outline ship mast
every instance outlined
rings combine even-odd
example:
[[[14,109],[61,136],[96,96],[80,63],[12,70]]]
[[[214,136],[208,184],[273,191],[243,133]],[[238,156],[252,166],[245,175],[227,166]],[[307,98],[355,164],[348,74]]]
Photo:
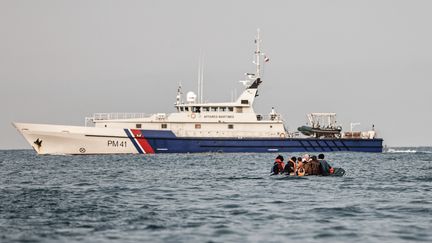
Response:
[[[260,30],[258,27],[257,32],[257,36],[255,40],[256,48],[255,55],[255,59],[254,63],[256,64],[256,78],[261,78],[260,69],[261,69],[260,64],[260,58],[261,54],[260,45],[261,41],[260,36]]]
[[[261,51],[261,43],[260,34],[260,30],[258,27],[257,31],[257,35],[254,41],[256,46],[256,49],[254,53],[254,58],[253,62],[256,66],[256,73],[245,73],[245,74],[250,80],[254,80],[252,84],[247,87],[249,89],[257,89],[260,84],[261,82],[262,84],[261,75],[261,56],[264,55],[264,62],[263,64],[269,60]],[[248,81],[242,81],[243,84],[246,85]]]

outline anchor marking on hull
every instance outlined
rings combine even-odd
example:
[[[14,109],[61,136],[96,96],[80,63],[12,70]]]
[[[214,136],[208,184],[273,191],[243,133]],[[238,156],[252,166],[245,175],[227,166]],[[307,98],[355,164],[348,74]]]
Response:
[[[40,148],[42,144],[42,140],[41,140],[38,138],[35,142],[34,140],[34,144],[38,146],[38,150]]]

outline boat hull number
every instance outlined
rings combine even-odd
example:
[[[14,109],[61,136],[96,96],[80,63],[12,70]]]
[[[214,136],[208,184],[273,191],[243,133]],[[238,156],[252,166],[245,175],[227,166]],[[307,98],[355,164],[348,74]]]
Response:
[[[125,141],[112,140],[108,140],[107,142],[107,146],[110,147],[127,147],[127,142]]]

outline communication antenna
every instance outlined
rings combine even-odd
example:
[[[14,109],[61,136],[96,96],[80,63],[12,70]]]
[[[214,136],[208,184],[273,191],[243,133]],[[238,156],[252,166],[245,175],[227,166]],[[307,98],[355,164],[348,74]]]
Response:
[[[260,46],[261,42],[260,35],[260,30],[258,27],[257,31],[257,35],[255,40],[256,48],[255,55],[256,73],[256,78],[260,78],[261,77],[260,72],[260,59],[261,53]]]
[[[181,88],[182,90],[182,86],[180,81],[178,84],[178,86],[176,100],[176,105],[178,105],[182,103],[181,97],[182,93]]]
[[[200,103],[203,103],[204,90],[203,86],[204,88],[204,64],[205,56],[203,52],[202,57],[202,62],[201,77],[201,90],[200,95],[201,93],[200,99]]]
[[[203,102],[203,98],[204,88],[203,90],[204,82],[204,53],[200,52],[200,54],[198,60],[198,79],[197,98],[199,103],[201,103]]]

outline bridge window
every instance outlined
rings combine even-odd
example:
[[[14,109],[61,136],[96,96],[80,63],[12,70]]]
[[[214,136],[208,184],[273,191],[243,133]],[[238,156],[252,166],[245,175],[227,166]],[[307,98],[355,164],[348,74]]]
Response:
[[[201,129],[201,124],[195,124],[195,129]]]
[[[184,111],[184,107],[180,107],[180,111],[183,112]]]
[[[193,112],[200,113],[200,107],[193,107]]]
[[[237,113],[242,113],[242,107],[237,107],[236,110]]]
[[[203,107],[203,111],[206,112],[207,112],[211,109],[208,107]]]
[[[185,111],[189,111],[189,107],[184,107]]]
[[[228,107],[228,111],[231,112],[233,112],[233,107]]]
[[[241,104],[249,104],[249,101],[247,100],[241,100]]]
[[[142,126],[142,124],[136,124],[136,128],[141,128]]]
[[[164,129],[168,128],[167,127],[167,124],[161,124],[161,128]]]
[[[228,124],[228,129],[234,129],[234,125],[232,124]]]
[[[211,111],[213,112],[217,112],[217,109],[219,108],[215,107],[211,107]]]
[[[226,107],[221,107],[220,106],[219,111],[224,112],[226,111]]]

